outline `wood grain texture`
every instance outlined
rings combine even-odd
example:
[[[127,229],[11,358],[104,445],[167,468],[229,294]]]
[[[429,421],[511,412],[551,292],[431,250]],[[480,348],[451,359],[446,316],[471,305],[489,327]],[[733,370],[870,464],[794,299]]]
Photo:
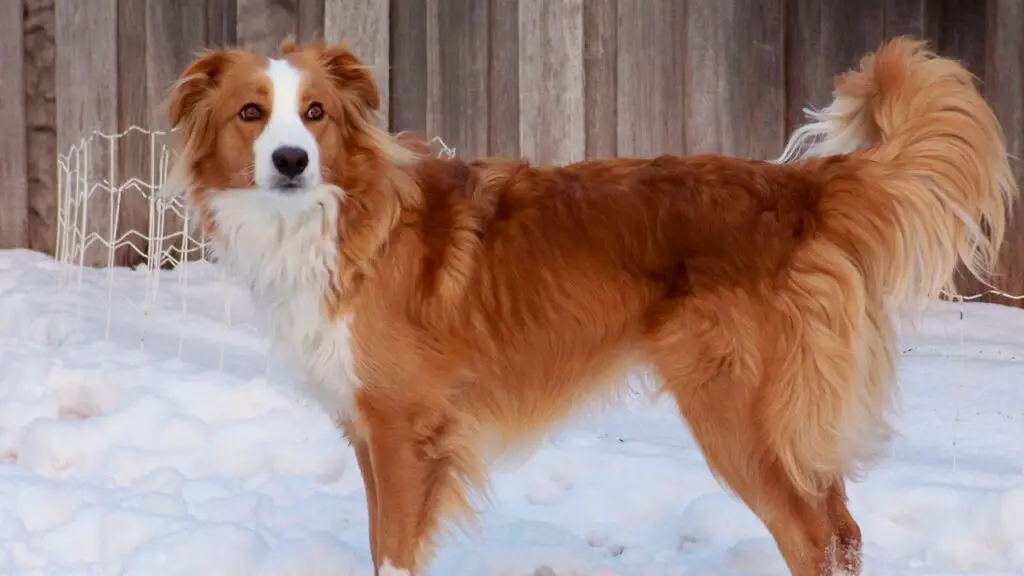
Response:
[[[428,60],[427,92],[428,96],[427,131],[430,136],[440,136],[450,147],[454,147],[461,158],[472,159],[488,155],[488,87],[487,30],[488,18],[487,3],[479,0],[427,0],[428,12],[427,42]]]
[[[489,0],[488,26],[489,30],[488,46],[489,50],[487,116],[488,132],[487,151],[489,155],[510,158],[521,158],[520,133],[519,12],[518,0]]]
[[[808,106],[818,108],[830,103],[835,76],[853,67],[865,53],[873,51],[882,43],[884,28],[884,0],[860,0],[856,2],[808,0],[789,0],[786,5],[787,54],[786,72],[787,92],[787,133],[805,120],[803,109]]]
[[[389,110],[390,128],[391,132],[410,131],[426,132],[427,127],[427,81],[428,71],[427,20],[428,16],[427,3],[423,0],[391,0],[389,41],[390,45],[390,105]]]
[[[118,161],[116,178],[122,182],[150,183],[155,179],[151,171],[149,137],[143,133],[129,130],[133,127],[148,129],[151,121],[150,97],[147,87],[147,55],[146,3],[138,0],[118,0],[117,28],[118,130],[125,134],[117,142]],[[118,232],[129,244],[117,250],[115,257],[117,265],[133,266],[144,261],[148,245],[145,235],[148,230],[149,204],[142,185],[131,185],[120,194],[120,209],[118,217]]]
[[[685,114],[686,10],[685,2],[670,0],[651,0],[640,2],[631,0],[618,2],[617,37],[617,151],[620,156],[630,157],[686,153],[684,120]]]
[[[205,23],[206,7],[204,0],[180,0],[174,4],[159,2],[148,2],[146,16],[146,29],[151,49],[146,52],[148,92],[151,104],[151,115],[150,126],[156,129],[168,129],[166,107],[171,87],[180,75],[206,45],[206,27]]]
[[[90,141],[88,159],[80,164],[77,179],[83,190],[89,190],[88,210],[81,216],[85,235],[97,234],[102,238],[110,238],[112,221],[110,195],[104,187],[111,185],[109,147],[102,138],[91,138],[94,131],[110,134],[117,131],[117,105],[118,101],[117,78],[117,0],[94,0],[87,3],[76,0],[57,0],[55,7],[57,53],[55,66],[56,82],[58,149],[64,154],[87,137]],[[104,265],[113,259],[113,251],[95,241],[86,249],[83,262],[91,266]]]
[[[689,0],[686,57],[686,143],[688,153],[715,152],[748,158],[769,159],[781,152],[785,137],[785,107],[784,0]],[[736,42],[735,38],[745,38],[745,42]]]
[[[237,0],[206,0],[205,33],[206,47],[213,48],[222,48],[234,46],[238,41],[237,26],[237,15],[238,7]]]
[[[296,19],[296,27],[295,34],[297,39],[302,42],[307,42],[324,38],[324,28],[325,0],[298,0]]]
[[[372,70],[381,92],[380,127],[388,128],[390,75],[389,68],[389,35],[390,3],[385,0],[331,0],[325,3],[324,39],[331,44],[346,40],[351,47]]]
[[[561,0],[555,3],[544,0],[519,0],[519,78],[523,88],[520,92],[520,134],[521,154],[532,161],[543,164],[563,164],[583,160],[586,154],[583,39],[583,0]]]
[[[939,51],[942,55],[958,59],[965,63],[971,71],[980,78],[984,77],[986,46],[988,41],[986,35],[987,26],[986,7],[987,0],[968,1],[958,0],[933,0],[931,7],[935,12],[933,16]],[[986,87],[981,84],[982,91]]]
[[[6,0],[0,4],[0,94],[0,185],[0,249],[23,247],[29,242],[27,228],[29,211],[27,165],[27,139],[25,117],[23,2],[19,0]]]
[[[937,28],[938,4],[937,0],[885,0],[885,28],[884,33],[887,39],[902,35],[908,35],[933,41],[937,40],[938,32]]]
[[[1002,126],[1009,152],[1014,159],[1014,169],[1018,184],[1024,187],[1024,166],[1019,159],[1024,158],[1024,76],[1020,73],[1024,67],[1024,5],[1018,0],[987,0],[986,17],[987,51],[985,56],[984,77],[987,100],[993,108]],[[1010,225],[1001,255],[1000,269],[994,282],[998,288],[1017,294],[1024,293],[1024,215],[1024,203],[1018,202],[1009,216]],[[964,286],[981,292],[983,286]],[[1006,299],[991,299],[995,302],[1007,303]],[[1024,302],[1016,301],[1017,306],[1024,306]]]
[[[736,0],[732,31],[735,37],[744,38],[750,43],[747,50],[740,50],[741,43],[730,43],[727,63],[730,85],[727,108],[729,112],[726,122],[729,127],[724,140],[724,152],[738,156],[759,159],[772,159],[782,152],[787,135],[785,123],[786,107],[785,44],[785,0]]]
[[[711,152],[720,153],[724,151],[724,139],[729,128],[728,109],[726,101],[735,78],[728,76],[728,52],[735,37],[731,34],[732,20],[736,15],[736,2],[732,0],[689,0],[687,8],[684,58],[685,66],[683,89],[685,93],[685,108],[684,127],[686,151],[691,154]]]
[[[296,0],[237,0],[236,22],[237,26],[237,40],[241,44],[266,53],[273,53],[285,38],[295,35],[297,29],[298,7]],[[167,3],[167,9],[173,10],[173,3]]]
[[[149,96],[151,116],[149,126],[153,129],[168,130],[167,106],[170,90],[180,75],[207,44],[208,27],[206,20],[208,6],[204,0],[180,0],[175,4],[160,2],[148,2],[146,17],[146,27],[150,49],[146,52],[147,72],[146,83]],[[180,229],[183,224],[182,219],[172,212],[168,212],[165,221],[166,230]],[[166,247],[177,259],[181,258],[182,240],[176,240]],[[191,254],[189,258],[195,258],[199,254]]]
[[[587,158],[604,158],[616,156],[617,150],[617,46],[618,0],[585,0],[583,9],[584,45],[584,71],[586,154]]]
[[[27,132],[29,213],[28,218],[28,248],[54,254],[56,239],[56,221],[58,204],[56,159],[58,151],[56,129],[56,94],[55,83],[56,37],[55,8],[53,0],[24,0],[24,48],[25,118]]]

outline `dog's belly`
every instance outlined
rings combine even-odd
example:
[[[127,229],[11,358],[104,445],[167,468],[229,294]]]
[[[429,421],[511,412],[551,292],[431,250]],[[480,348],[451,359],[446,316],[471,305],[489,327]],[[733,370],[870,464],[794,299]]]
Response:
[[[645,393],[657,386],[658,379],[649,366],[631,350],[626,348],[578,358],[575,366],[568,366],[564,363],[524,366],[519,370],[503,374],[491,373],[485,379],[488,384],[472,388],[471,397],[466,399],[469,413],[486,415],[486,422],[482,427],[493,433],[499,445],[497,450],[530,448],[570,420],[607,409],[623,402],[633,393]]]

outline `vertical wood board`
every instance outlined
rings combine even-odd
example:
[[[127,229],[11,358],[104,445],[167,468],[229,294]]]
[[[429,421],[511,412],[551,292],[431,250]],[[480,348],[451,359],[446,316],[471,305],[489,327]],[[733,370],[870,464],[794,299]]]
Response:
[[[521,154],[532,161],[542,164],[563,164],[583,160],[586,154],[583,37],[583,0],[561,0],[555,3],[544,0],[521,0],[519,6],[519,23],[520,134]]]
[[[73,174],[74,184],[84,194],[89,194],[88,207],[78,213],[88,247],[82,263],[92,266],[106,265],[114,252],[100,243],[89,238],[93,233],[104,239],[111,236],[112,217],[109,187],[116,176],[109,168],[111,147],[105,139],[93,133],[116,134],[118,124],[117,109],[118,98],[117,79],[117,0],[93,0],[88,3],[72,0],[57,0],[55,8],[57,53],[55,65],[56,83],[58,148],[63,155],[75,147],[81,147],[83,139],[87,140],[88,156],[80,155]]]
[[[389,42],[391,70],[389,77],[391,94],[389,112],[391,132],[410,131],[427,132],[427,101],[428,97],[427,80],[428,75],[427,36],[428,3],[424,0],[391,0],[391,12]]]
[[[390,5],[386,0],[331,0],[325,3],[324,39],[330,43],[346,41],[365,64],[371,68],[381,93],[380,126],[386,129],[389,125],[389,105],[390,60],[389,51]]]
[[[584,2],[584,79],[586,156],[590,158],[613,157],[617,152],[617,46],[618,0],[589,0]]]
[[[831,101],[836,76],[855,66],[863,55],[878,48],[884,37],[884,11],[883,0],[859,0],[855,2],[822,2],[818,0],[789,0],[786,5],[787,55],[786,71],[787,95],[787,134],[795,127],[805,122],[804,107],[822,108]]]
[[[685,116],[686,12],[686,3],[669,0],[651,0],[642,2],[621,0],[618,4],[617,35],[617,150],[619,155],[629,157],[686,153],[684,120]]]
[[[124,236],[128,244],[117,251],[115,258],[117,264],[131,266],[143,262],[148,246],[145,236],[148,231],[149,207],[146,184],[153,184],[155,179],[151,169],[150,137],[142,131],[149,128],[151,116],[150,96],[146,82],[148,45],[146,22],[146,2],[138,0],[118,0],[117,27],[117,48],[118,130],[123,134],[117,142],[117,179],[125,185],[119,196],[114,197],[120,204],[118,219],[118,236]]]
[[[996,114],[1003,129],[1018,185],[1024,185],[1024,166],[1021,159],[1024,155],[1024,73],[1024,6],[1018,0],[987,0],[986,11],[986,49],[984,69],[985,96]],[[1001,252],[1000,266],[993,280],[996,286],[1015,294],[1024,294],[1024,202],[1018,201],[1008,215],[1008,230]],[[976,292],[984,291],[986,287],[972,281],[970,287]],[[999,298],[991,301],[1005,303],[1005,299]]]
[[[479,0],[427,0],[429,25],[427,31],[428,66],[427,85],[428,104],[427,119],[427,132],[432,136],[440,136],[449,146],[454,147],[461,158],[474,159],[487,155],[488,132],[487,3]]]
[[[273,53],[285,38],[295,35],[298,27],[298,7],[295,1],[283,2],[279,0],[237,0],[237,12],[236,19],[238,43],[265,53]],[[168,4],[168,9],[173,10],[173,4]]]
[[[487,155],[518,159],[521,155],[520,132],[520,87],[519,0],[489,0],[488,31],[487,47],[489,52],[489,58],[486,64],[488,70],[487,89]]]
[[[58,196],[56,160],[58,152],[56,128],[56,90],[55,86],[56,36],[55,5],[52,0],[23,0],[24,11],[23,30],[23,76],[25,95],[25,118],[27,137],[28,218],[26,224],[29,248],[53,255],[56,247]]]
[[[24,76],[24,53],[23,15],[24,7],[22,0],[4,0],[0,5],[0,135],[0,227],[0,249],[23,247],[28,244],[28,232],[27,228],[29,209],[28,197],[26,112]]]

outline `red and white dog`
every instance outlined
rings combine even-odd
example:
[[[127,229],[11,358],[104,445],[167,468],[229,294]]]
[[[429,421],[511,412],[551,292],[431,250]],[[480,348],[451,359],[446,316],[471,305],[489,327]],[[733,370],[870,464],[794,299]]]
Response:
[[[273,58],[242,50],[208,51],[186,69],[170,96],[170,121],[183,135],[182,159],[172,178],[215,243],[220,260],[252,288],[254,299],[269,317],[275,344],[294,359],[309,393],[334,417],[354,448],[366,486],[371,550],[377,574],[417,574],[427,565],[441,523],[471,511],[467,495],[486,488],[487,456],[515,446],[528,446],[586,402],[613,397],[632,366],[648,365],[659,378],[659,392],[673,397],[714,473],[762,519],[794,575],[817,575],[833,564],[857,573],[862,535],[846,506],[844,483],[869,465],[891,433],[886,417],[896,395],[897,338],[891,313],[911,312],[950,286],[958,264],[983,278],[999,251],[1007,207],[1017,193],[999,124],[960,63],[934,56],[918,41],[899,39],[888,43],[837,82],[835,101],[795,133],[780,164],[712,155],[596,160],[558,167],[535,167],[524,161],[439,159],[420,140],[395,138],[375,126],[379,92],[367,67],[345,46],[285,44]]]

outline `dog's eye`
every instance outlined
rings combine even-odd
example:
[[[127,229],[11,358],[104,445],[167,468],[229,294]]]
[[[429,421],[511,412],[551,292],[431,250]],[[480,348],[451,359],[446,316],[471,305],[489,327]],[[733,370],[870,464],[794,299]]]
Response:
[[[321,104],[317,102],[313,102],[308,107],[305,115],[307,120],[312,121],[318,121],[324,117],[324,112],[323,108]]]
[[[263,116],[263,111],[257,104],[249,103],[242,107],[239,113],[240,118],[244,121],[253,121],[261,119]]]

